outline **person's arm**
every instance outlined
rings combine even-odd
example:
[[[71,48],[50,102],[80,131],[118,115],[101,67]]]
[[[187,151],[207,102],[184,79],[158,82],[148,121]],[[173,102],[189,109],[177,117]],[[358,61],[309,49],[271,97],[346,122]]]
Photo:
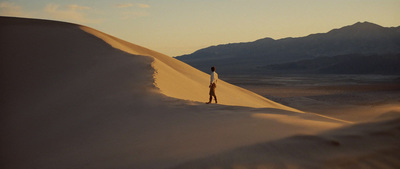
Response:
[[[210,85],[214,82],[215,79],[214,74],[215,76],[214,71],[212,74],[211,72]]]
[[[214,73],[211,73],[210,82],[209,88],[210,86],[210,89],[214,80]]]

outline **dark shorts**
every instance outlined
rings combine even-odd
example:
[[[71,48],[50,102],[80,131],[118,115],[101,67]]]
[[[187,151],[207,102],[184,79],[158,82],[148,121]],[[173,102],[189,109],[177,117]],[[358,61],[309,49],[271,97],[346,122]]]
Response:
[[[216,84],[214,83],[210,85],[210,90],[209,94],[211,95],[215,95],[215,92]]]

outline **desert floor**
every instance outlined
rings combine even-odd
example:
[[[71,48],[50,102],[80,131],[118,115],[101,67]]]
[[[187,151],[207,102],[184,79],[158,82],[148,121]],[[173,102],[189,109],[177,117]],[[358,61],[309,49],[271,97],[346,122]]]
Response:
[[[283,75],[271,75],[267,76],[230,76],[226,77],[227,81],[259,94],[269,99],[300,110],[321,114],[345,120],[356,122],[368,121],[378,117],[383,113],[393,111],[393,112],[400,111],[400,83],[399,76],[391,75]]]

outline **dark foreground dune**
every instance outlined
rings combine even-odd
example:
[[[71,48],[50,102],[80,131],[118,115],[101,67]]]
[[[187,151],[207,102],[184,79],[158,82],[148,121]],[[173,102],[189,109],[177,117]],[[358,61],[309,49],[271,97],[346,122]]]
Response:
[[[186,163],[173,169],[184,169],[188,168],[195,169],[213,169],[218,168],[222,169],[233,168],[292,168],[300,169],[323,168],[331,169],[336,168],[350,169],[359,168],[400,168],[400,117],[388,120],[370,122],[351,126],[314,135],[299,135],[264,143],[243,147],[205,158]]]

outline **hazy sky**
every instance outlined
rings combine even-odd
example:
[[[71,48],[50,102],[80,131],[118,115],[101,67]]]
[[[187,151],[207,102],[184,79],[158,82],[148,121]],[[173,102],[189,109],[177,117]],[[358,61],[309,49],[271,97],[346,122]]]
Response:
[[[400,26],[400,0],[5,0],[0,0],[0,16],[16,16],[57,20],[66,21],[86,25],[125,40],[171,56],[187,54],[208,46],[220,44],[252,41],[266,37],[277,39],[288,37],[300,37],[315,33],[321,33],[355,23],[359,21],[369,21],[387,27]]]

